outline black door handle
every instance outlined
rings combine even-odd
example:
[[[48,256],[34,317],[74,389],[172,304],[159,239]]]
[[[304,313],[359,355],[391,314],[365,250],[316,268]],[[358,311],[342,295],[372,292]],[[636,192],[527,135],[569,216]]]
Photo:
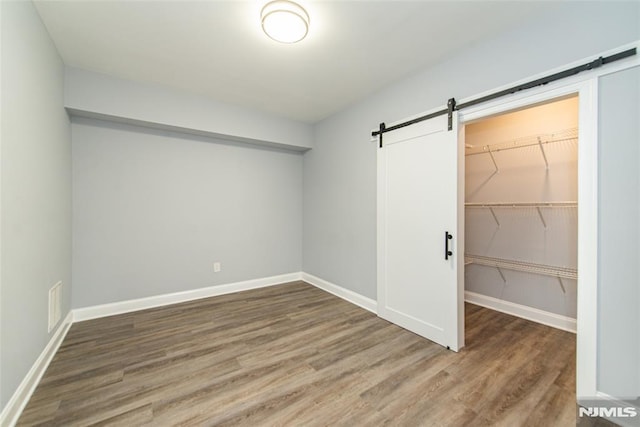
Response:
[[[447,232],[449,231],[445,231],[445,260],[448,260],[450,255],[451,257],[453,254],[453,252],[449,250],[449,239],[450,241],[453,237],[452,235]]]

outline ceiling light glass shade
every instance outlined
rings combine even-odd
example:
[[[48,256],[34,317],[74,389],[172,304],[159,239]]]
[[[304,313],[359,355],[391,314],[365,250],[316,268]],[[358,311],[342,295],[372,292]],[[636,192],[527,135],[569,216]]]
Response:
[[[303,7],[296,3],[286,0],[276,0],[268,3],[264,6],[261,12],[261,18],[263,31],[272,39],[283,43],[295,43],[301,40],[307,35],[309,27],[309,16]]]

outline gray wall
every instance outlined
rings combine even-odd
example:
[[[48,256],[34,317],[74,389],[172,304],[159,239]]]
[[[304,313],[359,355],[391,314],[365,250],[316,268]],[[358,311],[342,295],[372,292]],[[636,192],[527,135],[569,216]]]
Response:
[[[48,289],[58,281],[63,281],[63,298],[62,317],[67,314],[70,306],[71,230],[71,141],[69,121],[63,107],[63,65],[31,2],[13,2],[1,1],[1,61],[2,65],[1,130],[0,244],[1,248],[0,265],[0,407],[4,407],[51,337],[48,331]]]
[[[72,124],[73,161],[73,307],[77,308],[301,271],[302,245],[302,155],[294,152],[240,145],[224,141],[75,117]],[[214,273],[213,262],[222,262],[222,272]]]
[[[224,137],[266,145],[272,145],[304,151],[312,147],[312,125],[275,116],[264,112],[222,103],[204,96],[192,94],[150,83],[136,82],[75,68],[67,68],[65,83],[65,107],[77,114],[91,117],[102,116],[111,120],[157,127],[167,130],[185,131],[212,137]]]
[[[599,83],[599,199],[598,203],[599,241],[598,269],[599,279],[598,370],[597,383],[599,391],[618,397],[636,397],[640,396],[640,228],[640,120],[640,67],[602,77]]]
[[[518,28],[497,38],[481,41],[465,50],[455,53],[438,65],[402,80],[316,125],[314,149],[306,153],[304,159],[304,222],[303,268],[305,272],[313,274],[371,298],[376,298],[376,202],[376,145],[370,142],[370,131],[383,121],[388,123],[432,108],[445,106],[447,99],[453,96],[459,99],[471,96],[612,48],[640,39],[639,2],[558,2],[553,13],[521,24]]]

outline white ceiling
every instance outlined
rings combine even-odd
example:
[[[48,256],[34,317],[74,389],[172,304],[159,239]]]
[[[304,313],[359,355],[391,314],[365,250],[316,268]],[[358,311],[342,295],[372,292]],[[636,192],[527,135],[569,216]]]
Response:
[[[296,45],[277,44],[261,32],[259,13],[266,0],[208,1],[105,1],[86,0],[82,1],[36,1],[36,6],[66,65],[104,73],[132,80],[155,83],[205,95],[220,101],[257,109],[311,124],[324,118],[388,84],[429,65],[484,38],[506,31],[535,15],[546,12],[553,7],[554,2],[424,1],[299,1],[309,12],[311,19],[310,36]]]

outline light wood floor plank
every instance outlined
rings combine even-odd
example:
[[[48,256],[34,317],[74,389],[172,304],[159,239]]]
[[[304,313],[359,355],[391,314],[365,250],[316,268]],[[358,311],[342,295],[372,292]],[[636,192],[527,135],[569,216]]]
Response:
[[[292,283],[82,322],[73,325],[19,420],[19,425],[76,426],[101,425],[132,426],[204,426],[436,426],[529,425],[552,426],[575,425],[575,335],[472,305],[466,305],[466,347],[456,354],[381,319],[371,313],[305,283]]]

